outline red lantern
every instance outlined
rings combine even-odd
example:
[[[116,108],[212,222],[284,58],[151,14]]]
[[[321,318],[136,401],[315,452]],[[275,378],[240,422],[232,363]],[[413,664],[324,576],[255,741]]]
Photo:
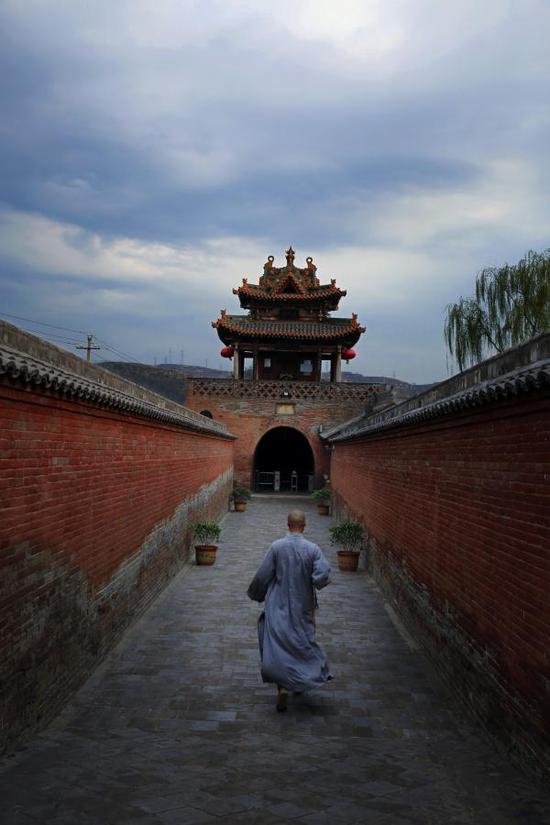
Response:
[[[355,350],[350,348],[351,349],[343,349],[341,353],[342,358],[347,362],[348,362],[356,357],[356,353]]]
[[[222,357],[227,358],[232,358],[234,354],[234,348],[229,346],[228,346],[221,348],[220,354]]]

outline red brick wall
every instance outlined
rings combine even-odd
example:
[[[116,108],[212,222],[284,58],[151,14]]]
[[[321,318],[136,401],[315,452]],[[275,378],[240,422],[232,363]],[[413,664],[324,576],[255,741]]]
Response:
[[[0,727],[9,744],[22,732],[51,716],[138,611],[149,602],[187,558],[189,543],[188,527],[191,520],[215,518],[225,511],[231,486],[233,442],[221,437],[117,413],[0,385],[0,686]]]
[[[333,445],[331,479],[340,507],[363,521],[369,530],[372,568],[390,596],[394,599],[442,668],[493,730],[528,752],[541,745],[550,722],[550,399],[539,396],[528,400],[504,402],[474,414],[460,413],[435,423],[385,431],[361,439]],[[543,757],[550,769],[550,754],[546,743]]]

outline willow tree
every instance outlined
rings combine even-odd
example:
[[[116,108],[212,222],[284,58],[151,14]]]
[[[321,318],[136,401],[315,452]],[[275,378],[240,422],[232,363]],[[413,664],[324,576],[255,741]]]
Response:
[[[450,353],[455,357],[460,369],[478,362],[493,351],[499,352],[511,346],[521,343],[542,332],[550,330],[550,249],[542,253],[529,252],[516,264],[482,270],[476,278],[475,297],[461,298],[457,303],[448,305],[444,331],[445,340]]]

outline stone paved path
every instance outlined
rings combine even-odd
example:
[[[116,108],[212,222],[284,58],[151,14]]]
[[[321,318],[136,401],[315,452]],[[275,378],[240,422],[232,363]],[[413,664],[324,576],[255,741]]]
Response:
[[[275,689],[260,682],[255,624],[260,607],[245,598],[246,587],[269,542],[283,533],[289,499],[255,497],[244,515],[230,512],[224,520],[223,540],[215,568],[188,567],[129,632],[60,717],[24,751],[5,761],[0,776],[0,822],[6,825],[191,825],[197,823],[304,825],[367,823],[371,825],[493,825],[550,823],[548,795],[499,756],[447,696],[423,657],[394,626],[380,593],[366,573],[334,573],[334,583],[320,594],[318,636],[329,655],[335,679],[322,690],[292,699],[286,715],[274,712]],[[326,538],[329,519],[318,516],[308,503],[308,536],[326,548],[335,568],[335,555]]]

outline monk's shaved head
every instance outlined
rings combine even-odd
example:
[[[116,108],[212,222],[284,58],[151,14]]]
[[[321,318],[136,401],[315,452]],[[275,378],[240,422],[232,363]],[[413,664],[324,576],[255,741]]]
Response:
[[[303,511],[297,509],[291,511],[288,515],[288,525],[291,530],[299,530],[304,528],[306,523],[305,515]]]

